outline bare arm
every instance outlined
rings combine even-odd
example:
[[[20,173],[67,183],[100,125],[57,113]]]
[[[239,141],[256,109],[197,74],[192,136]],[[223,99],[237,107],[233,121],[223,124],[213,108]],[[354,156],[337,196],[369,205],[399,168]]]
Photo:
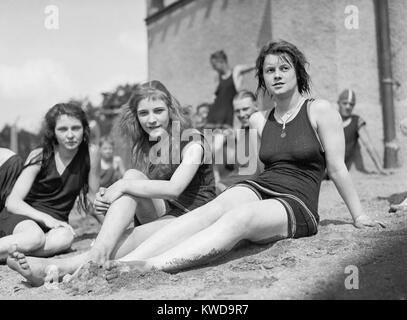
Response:
[[[124,176],[126,169],[125,171],[125,167],[121,157],[117,156],[114,159],[116,165],[118,169],[121,176],[121,177]]]
[[[98,147],[94,146],[90,146],[89,150],[90,162],[90,169],[88,177],[89,187],[88,198],[91,203],[94,201],[96,193],[99,191],[100,180],[101,164],[100,165],[101,161],[100,151]]]
[[[255,65],[236,65],[233,69],[233,78],[236,90],[238,91],[242,90],[243,80],[243,75],[255,69]]]
[[[201,163],[204,153],[203,147],[197,143],[192,142],[184,148],[181,163],[175,171],[170,180],[144,180],[122,179],[118,181],[108,188],[103,196],[104,201],[110,203],[117,199],[123,194],[127,194],[139,197],[169,199],[175,199],[181,194],[192,180],[198,169]]]
[[[328,172],[342,198],[347,206],[356,226],[361,227],[365,225],[368,227],[375,224],[365,215],[355,188],[344,162],[345,144],[344,133],[341,118],[338,112],[334,108],[330,106],[329,102],[324,100],[316,100],[311,106],[310,111],[311,117],[311,121],[317,132],[321,142],[324,148]]]
[[[29,166],[23,170],[15,183],[13,188],[10,194],[6,200],[6,208],[11,213],[26,216],[50,228],[54,228],[60,226],[70,227],[67,223],[54,219],[49,215],[34,208],[24,201],[25,198],[28,194],[36,177],[40,170],[40,164],[36,164]],[[41,148],[32,151],[27,159],[27,163],[42,152]]]
[[[365,126],[363,126],[358,131],[359,135],[359,139],[361,143],[368,153],[374,164],[378,172],[384,174],[385,172],[381,164],[379,155],[375,148],[374,148],[367,130]]]

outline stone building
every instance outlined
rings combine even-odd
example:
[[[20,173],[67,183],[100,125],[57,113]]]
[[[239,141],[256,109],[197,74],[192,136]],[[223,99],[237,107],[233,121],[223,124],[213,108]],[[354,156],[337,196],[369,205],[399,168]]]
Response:
[[[195,106],[202,102],[213,101],[216,73],[210,68],[209,57],[212,52],[222,49],[227,53],[231,65],[242,63],[253,63],[261,46],[272,39],[283,39],[294,43],[305,53],[310,64],[309,70],[312,80],[312,95],[330,100],[335,105],[338,94],[345,88],[351,88],[356,91],[357,101],[355,112],[365,118],[376,148],[382,153],[383,149],[383,125],[380,98],[375,14],[373,0],[181,0],[177,1],[147,0],[148,66],[149,78],[162,80],[182,103]],[[401,148],[399,157],[402,163],[406,160],[407,138],[402,136],[398,127],[400,120],[407,116],[407,31],[407,0],[389,0],[389,12],[392,48],[393,77],[397,83],[394,87],[394,96],[397,138]],[[245,77],[245,86],[254,90],[256,83],[254,71]],[[353,20],[349,23],[351,14]]]

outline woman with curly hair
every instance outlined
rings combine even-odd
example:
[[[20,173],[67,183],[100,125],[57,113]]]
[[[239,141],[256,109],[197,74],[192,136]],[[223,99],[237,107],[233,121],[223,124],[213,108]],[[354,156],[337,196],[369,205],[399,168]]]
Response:
[[[29,155],[24,166],[17,155],[11,156],[3,165],[1,169],[5,177],[6,185],[2,186],[2,204],[0,215],[0,259],[4,260],[7,256],[9,247],[13,244],[22,252],[35,256],[47,257],[64,251],[70,248],[74,238],[74,232],[68,221],[68,216],[74,205],[76,198],[80,196],[80,204],[86,210],[88,206],[88,194],[93,201],[98,185],[98,173],[99,159],[96,150],[89,150],[89,128],[85,113],[77,106],[70,104],[57,104],[47,112],[43,126],[41,147],[32,151]]]
[[[214,199],[216,195],[216,191],[212,165],[212,154],[204,137],[198,130],[190,128],[190,124],[179,103],[160,81],[152,81],[137,86],[119,119],[118,126],[123,136],[128,138],[132,151],[133,169],[127,171],[123,178],[114,183],[108,189],[101,188],[96,197],[94,205],[97,213],[106,215],[101,229],[91,249],[83,254],[63,259],[43,259],[27,257],[13,246],[8,261],[9,267],[19,272],[34,286],[42,285],[47,277],[50,265],[58,267],[59,277],[70,274],[89,261],[100,263],[112,259],[118,259],[130,253],[152,234],[159,233],[162,228],[182,216]],[[128,228],[133,220],[135,228]]]

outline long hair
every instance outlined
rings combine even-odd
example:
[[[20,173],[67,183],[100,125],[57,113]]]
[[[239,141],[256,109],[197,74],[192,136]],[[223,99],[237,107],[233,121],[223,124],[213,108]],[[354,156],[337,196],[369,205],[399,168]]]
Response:
[[[55,151],[54,150],[58,143],[55,133],[55,127],[60,116],[65,115],[78,119],[81,123],[83,128],[83,136],[81,144],[80,144],[77,152],[84,155],[84,158],[82,166],[87,178],[90,170],[89,142],[90,134],[90,130],[87,118],[85,112],[77,105],[69,103],[61,103],[55,105],[46,113],[41,130],[41,136],[42,138],[40,147],[42,148],[42,153],[32,159],[27,165],[27,166],[35,164],[41,164],[41,170],[49,166]],[[88,208],[87,194],[89,189],[88,179],[86,179],[80,193],[80,204],[82,209],[87,210]]]
[[[119,134],[130,140],[132,153],[132,163],[134,167],[147,175],[151,164],[149,157],[151,149],[155,143],[149,140],[149,136],[142,128],[138,118],[137,112],[140,101],[146,99],[155,101],[156,100],[162,100],[168,108],[169,114],[169,127],[171,129],[174,122],[180,123],[180,135],[184,129],[190,127],[190,124],[178,101],[174,97],[160,81],[155,80],[143,84],[137,85],[128,102],[125,106],[118,123]],[[169,128],[168,132],[170,138],[168,142],[171,151],[172,130]]]
[[[256,75],[258,79],[258,92],[262,90],[266,93],[266,88],[264,79],[263,74],[263,69],[264,63],[266,56],[271,54],[279,56],[291,65],[292,64],[295,70],[297,79],[298,89],[301,94],[310,93],[310,77],[306,70],[306,66],[308,63],[303,53],[294,45],[286,41],[280,40],[282,41],[272,42],[266,45],[262,48],[258,57],[256,61]]]

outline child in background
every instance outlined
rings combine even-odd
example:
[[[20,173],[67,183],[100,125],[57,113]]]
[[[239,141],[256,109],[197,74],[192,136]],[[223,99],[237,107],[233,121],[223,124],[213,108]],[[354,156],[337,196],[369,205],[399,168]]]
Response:
[[[101,157],[101,164],[100,187],[107,188],[115,182],[122,178],[125,172],[125,168],[122,160],[120,156],[114,156],[114,144],[113,140],[109,137],[104,136],[100,140],[99,144]]]

